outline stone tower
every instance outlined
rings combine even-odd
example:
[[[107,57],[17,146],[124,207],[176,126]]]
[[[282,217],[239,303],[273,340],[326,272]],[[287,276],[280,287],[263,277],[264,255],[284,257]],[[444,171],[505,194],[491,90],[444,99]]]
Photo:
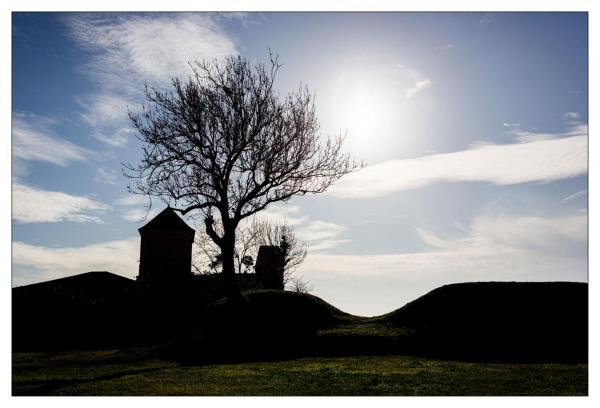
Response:
[[[283,276],[284,268],[283,250],[278,246],[268,246],[264,245],[260,246],[255,266],[256,277],[261,286],[265,289],[271,289],[284,290]]]
[[[190,227],[175,212],[172,208],[168,207],[138,230],[141,237],[139,273],[138,280],[145,282],[153,286],[168,286],[182,284],[190,278],[191,270],[192,244],[194,240],[195,231]]]

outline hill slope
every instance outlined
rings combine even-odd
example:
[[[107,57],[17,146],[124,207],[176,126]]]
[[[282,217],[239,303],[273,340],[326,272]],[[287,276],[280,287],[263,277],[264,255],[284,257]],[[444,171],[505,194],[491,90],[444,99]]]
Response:
[[[134,285],[136,281],[105,271],[93,271],[68,277],[37,283],[13,288],[13,297],[17,299],[24,296],[42,296],[69,297],[71,298],[78,297],[83,300],[92,301],[104,297],[113,297],[117,296]]]
[[[480,360],[525,361],[587,361],[587,283],[545,282],[541,283],[501,282],[465,283],[442,286],[386,315],[370,318],[348,315],[315,296],[281,291],[247,291],[243,303],[233,303],[222,300],[206,307],[194,296],[149,297],[130,280],[107,273],[88,273],[75,277],[13,289],[13,347],[14,351],[114,347],[148,344],[174,339],[165,354],[179,358],[197,357],[201,359],[226,357],[243,358],[282,357],[296,355],[328,355],[397,353],[430,355],[437,357]]]
[[[588,314],[588,288],[586,283],[566,282],[478,282],[447,285],[436,289],[395,311],[379,318],[399,327],[409,327],[414,330],[413,343],[415,348],[432,354],[454,357],[512,359],[534,359],[587,360]]]

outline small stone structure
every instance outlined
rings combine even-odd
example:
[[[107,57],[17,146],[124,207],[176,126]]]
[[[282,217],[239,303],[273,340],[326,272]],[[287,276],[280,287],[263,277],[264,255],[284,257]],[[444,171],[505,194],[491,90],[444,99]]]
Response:
[[[284,268],[283,250],[278,246],[268,246],[262,245],[259,250],[255,266],[256,277],[258,281],[264,289],[271,289],[284,290],[283,274]]]
[[[179,285],[189,280],[191,276],[192,244],[194,240],[195,230],[179,217],[172,208],[168,207],[138,230],[141,237],[139,274],[138,280],[157,287]]]
[[[139,270],[138,281],[158,289],[164,289],[169,290],[194,287],[200,287],[207,291],[207,286],[218,286],[221,278],[218,274],[208,276],[200,275],[192,275],[191,269],[192,255],[192,248],[195,232],[184,220],[180,218],[172,208],[168,207],[138,230],[141,237]],[[235,274],[242,289],[251,289],[258,288],[284,290],[283,273],[284,267],[283,250],[278,246],[260,246],[255,266],[255,274]]]

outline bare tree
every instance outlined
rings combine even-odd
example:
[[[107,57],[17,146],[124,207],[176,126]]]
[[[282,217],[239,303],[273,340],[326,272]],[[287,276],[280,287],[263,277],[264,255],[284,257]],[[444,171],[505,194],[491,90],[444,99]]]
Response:
[[[322,140],[319,134],[319,122],[315,115],[314,98],[304,86],[280,99],[273,88],[276,75],[281,66],[276,56],[270,54],[270,64],[257,63],[253,65],[240,56],[226,58],[223,63],[202,61],[190,65],[194,74],[185,82],[173,78],[171,89],[162,90],[146,86],[147,103],[141,113],[129,112],[129,117],[144,148],[139,165],[124,164],[124,173],[133,180],[129,186],[131,192],[159,197],[183,215],[197,210],[202,214],[206,233],[221,250],[223,276],[230,295],[240,294],[236,283],[234,259],[237,226],[241,221],[266,208],[270,203],[289,200],[292,196],[323,192],[341,177],[359,167],[350,156],[342,151],[343,140],[341,136]],[[220,234],[215,230],[213,214],[216,210],[219,214],[223,229]]]
[[[294,275],[296,269],[304,260],[307,254],[308,245],[299,239],[291,227],[285,221],[274,221],[254,219],[250,225],[239,226],[236,235],[236,242],[234,258],[237,273],[244,273],[249,271],[255,262],[261,245],[272,245],[279,246],[282,250],[284,258],[283,266],[284,270],[283,277],[285,286],[293,289],[301,286],[295,284],[302,279]],[[197,249],[194,258],[193,268],[200,273],[218,273],[222,266],[220,248],[202,231],[198,231],[195,242]],[[220,223],[215,222],[215,227],[220,229]],[[301,282],[303,287],[308,288],[308,284]]]
[[[302,277],[298,276],[292,276],[288,284],[289,288],[288,290],[290,290],[299,293],[310,293],[314,289],[312,285],[305,281]]]
[[[291,282],[295,270],[305,259],[308,247],[306,243],[298,239],[291,227],[284,222],[275,222],[263,220],[258,220],[253,223],[252,227],[254,231],[256,254],[258,251],[258,247],[262,245],[274,245],[279,246],[282,250],[284,259],[283,264],[284,271],[283,276],[285,285]]]
[[[222,266],[222,255],[220,247],[206,234],[205,230],[198,230],[195,236],[195,248],[197,248],[194,252],[192,266],[196,273],[205,274],[217,273],[221,272]],[[253,223],[250,227],[244,226],[238,226],[236,233],[236,241],[234,251],[234,264],[236,273],[245,273],[250,271],[254,264],[258,251],[256,236],[257,230],[252,227]],[[221,223],[216,220],[213,226],[218,235],[222,233],[222,228]]]

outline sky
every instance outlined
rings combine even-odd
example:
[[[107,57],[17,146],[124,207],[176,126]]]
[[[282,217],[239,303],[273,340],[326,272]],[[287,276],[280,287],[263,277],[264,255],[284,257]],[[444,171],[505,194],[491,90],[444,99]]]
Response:
[[[323,136],[346,134],[346,150],[368,166],[345,177],[322,195],[300,197],[268,208],[263,217],[286,220],[309,246],[309,255],[298,271],[313,287],[313,293],[346,312],[371,316],[391,311],[443,284],[470,281],[588,281],[588,34],[587,13],[384,13],[12,13],[12,285],[17,286],[97,270],[106,270],[132,278],[137,275],[140,226],[144,224],[145,199],[127,193],[127,180],[122,174],[122,162],[137,163],[142,151],[126,113],[142,109],[144,84],[167,88],[172,77],[186,78],[190,74],[188,62],[240,54],[251,61],[266,61],[269,47],[283,64],[275,85],[282,96],[304,84],[316,94],[316,108]],[[165,206],[155,200],[150,217]]]

